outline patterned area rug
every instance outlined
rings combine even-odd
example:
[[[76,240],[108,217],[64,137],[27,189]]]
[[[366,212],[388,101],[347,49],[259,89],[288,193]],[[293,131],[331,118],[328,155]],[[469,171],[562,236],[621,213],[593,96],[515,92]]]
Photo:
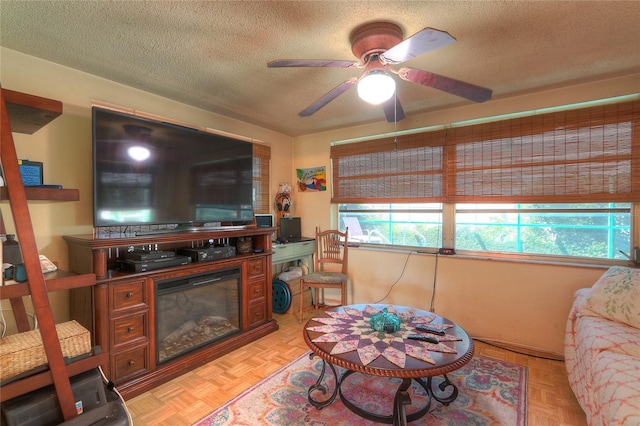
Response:
[[[357,416],[344,405],[338,396],[332,404],[320,410],[311,405],[307,398],[308,388],[317,382],[323,362],[317,357],[310,359],[309,354],[305,354],[241,394],[198,422],[196,426],[244,425],[248,426],[263,425],[303,425],[324,426],[345,425],[354,426],[379,424]],[[410,424],[415,425],[497,425],[526,426],[526,392],[527,368],[481,356],[475,356],[466,366],[447,375],[450,381],[458,387],[459,393],[457,399],[447,407],[433,400],[429,413]],[[400,383],[398,379],[379,378],[352,373],[343,383],[342,392],[356,405],[379,415],[391,415],[395,391]],[[414,380],[411,390],[412,405],[406,408],[408,415],[425,400],[425,392]],[[329,395],[333,390],[333,375],[328,368],[323,383],[327,387]],[[316,399],[322,399],[322,394],[314,395]],[[338,369],[340,375],[343,370]]]

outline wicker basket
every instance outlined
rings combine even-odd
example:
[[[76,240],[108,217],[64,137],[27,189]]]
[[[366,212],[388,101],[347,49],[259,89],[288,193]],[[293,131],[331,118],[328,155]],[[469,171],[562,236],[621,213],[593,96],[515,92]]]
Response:
[[[47,360],[39,330],[32,331],[10,335],[0,340],[0,381],[9,378],[38,366],[46,364]],[[57,324],[56,328],[62,351],[62,355],[69,358],[91,352],[91,343],[90,332],[73,320],[61,324]]]

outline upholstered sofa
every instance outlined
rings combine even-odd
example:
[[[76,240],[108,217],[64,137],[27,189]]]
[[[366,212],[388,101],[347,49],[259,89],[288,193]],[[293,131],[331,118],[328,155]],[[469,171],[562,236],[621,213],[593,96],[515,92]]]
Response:
[[[586,415],[589,425],[640,425],[640,269],[621,267],[612,267],[602,275],[593,287],[577,290],[568,320],[565,335],[565,359],[570,385]]]

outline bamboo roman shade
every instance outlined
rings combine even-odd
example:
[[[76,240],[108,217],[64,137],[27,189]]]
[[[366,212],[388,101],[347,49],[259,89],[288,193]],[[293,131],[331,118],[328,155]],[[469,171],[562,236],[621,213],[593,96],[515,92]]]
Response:
[[[269,146],[253,143],[253,158],[254,162],[253,173],[254,203],[254,213],[268,213],[270,209],[269,184],[270,173],[269,168],[271,154],[271,150]]]
[[[333,203],[394,203],[405,202],[494,203],[541,203],[640,202],[640,102],[634,101],[529,116],[480,124],[335,146],[331,150],[333,165]]]

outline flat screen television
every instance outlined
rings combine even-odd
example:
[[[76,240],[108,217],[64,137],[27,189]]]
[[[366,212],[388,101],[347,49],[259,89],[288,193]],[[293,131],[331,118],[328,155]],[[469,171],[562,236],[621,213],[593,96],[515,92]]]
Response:
[[[94,212],[94,227],[162,224],[178,224],[177,230],[188,230],[207,224],[247,225],[253,221],[253,147],[250,142],[163,122],[150,120],[105,109],[94,107],[92,113],[93,128]]]

